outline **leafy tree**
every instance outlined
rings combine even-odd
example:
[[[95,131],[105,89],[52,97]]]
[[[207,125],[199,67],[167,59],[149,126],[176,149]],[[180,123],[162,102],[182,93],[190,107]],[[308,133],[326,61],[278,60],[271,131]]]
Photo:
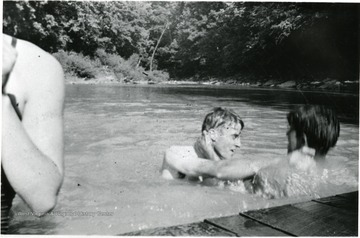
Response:
[[[12,35],[25,39],[38,44],[48,51],[53,52],[61,48],[65,47],[70,40],[66,33],[67,16],[71,15],[75,10],[72,5],[65,2],[50,2],[34,1],[22,2],[4,1],[3,24],[3,32]]]
[[[178,2],[90,1],[4,1],[3,32],[34,42],[51,53],[62,50],[75,52],[94,57],[99,49],[126,59],[134,55],[131,61],[137,60],[135,67],[143,67],[150,70],[154,69],[167,70],[173,77],[204,76],[223,76],[241,74],[249,74],[267,77],[271,75],[282,78],[291,77],[305,77],[309,78],[320,77],[356,77],[358,49],[358,13],[356,4],[345,4],[257,2]]]

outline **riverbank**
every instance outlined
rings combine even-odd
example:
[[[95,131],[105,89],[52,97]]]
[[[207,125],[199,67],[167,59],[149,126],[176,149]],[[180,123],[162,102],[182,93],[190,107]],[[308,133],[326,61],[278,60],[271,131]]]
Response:
[[[114,83],[119,84],[133,84],[146,85],[159,84],[182,85],[223,85],[229,85],[251,87],[276,88],[283,89],[290,89],[313,90],[327,91],[346,92],[359,93],[359,80],[354,81],[350,80],[341,81],[336,79],[329,78],[321,80],[292,80],[270,79],[257,79],[246,77],[211,78],[188,78],[181,80],[176,80],[160,81],[156,82],[151,80],[146,81],[142,80],[137,81],[133,80],[119,80],[115,75],[109,74],[105,74],[92,79],[81,78],[68,75],[66,77],[66,84],[110,84]]]

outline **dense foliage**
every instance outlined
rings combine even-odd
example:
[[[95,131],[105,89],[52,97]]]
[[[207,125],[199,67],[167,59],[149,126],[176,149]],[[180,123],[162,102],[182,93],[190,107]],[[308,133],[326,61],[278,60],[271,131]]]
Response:
[[[133,68],[140,67],[142,71],[162,70],[169,72],[172,77],[197,77],[243,75],[254,75],[266,78],[289,78],[299,80],[310,80],[318,78],[337,78],[341,80],[358,78],[358,4],[306,3],[224,2],[159,2],[115,1],[111,2],[75,1],[4,1],[3,32],[33,42],[50,52],[64,55],[65,53],[74,58],[74,52],[91,58],[98,57],[100,52],[127,60],[131,58],[133,62]]]

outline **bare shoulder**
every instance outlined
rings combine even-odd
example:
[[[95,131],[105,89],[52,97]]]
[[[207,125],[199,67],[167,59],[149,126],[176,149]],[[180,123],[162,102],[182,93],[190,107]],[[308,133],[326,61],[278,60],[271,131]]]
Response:
[[[197,157],[197,155],[193,147],[191,146],[172,146],[166,150],[165,156],[168,157],[186,158],[193,157]]]
[[[51,69],[55,69],[61,67],[58,61],[49,53],[44,50],[38,46],[28,41],[27,41],[19,39],[18,38],[16,48],[19,52],[19,56],[20,56],[25,59],[29,60],[33,60],[35,61],[30,64],[34,65],[36,63],[41,63],[46,65],[49,66],[55,67]],[[47,70],[43,67],[38,67],[41,68]]]
[[[12,80],[17,82],[15,87],[22,87],[25,95],[25,100],[27,103],[31,101],[37,104],[42,103],[42,107],[48,109],[52,108],[62,110],[61,106],[65,96],[65,87],[63,70],[59,62],[50,54],[33,43],[23,40],[17,40],[16,49],[18,53],[18,57],[13,69],[15,79]]]
[[[184,170],[184,167],[189,159],[193,158],[197,158],[197,156],[193,147],[191,146],[172,146],[166,150],[164,159],[161,171],[162,171],[162,177],[167,179],[184,178],[184,174],[180,173],[180,171]]]
[[[40,84],[42,88],[47,87],[61,87],[64,82],[63,70],[59,62],[50,54],[36,45],[30,42],[22,40],[18,40],[16,47],[18,54],[18,58],[14,68],[14,70],[25,72],[27,74],[25,78],[32,81],[27,83],[30,88],[33,84],[36,88]]]
[[[10,75],[6,88],[6,92],[15,96],[19,105],[19,108],[22,114],[27,110],[26,114],[29,115],[29,109],[35,116],[41,112],[52,110],[51,111],[58,115],[62,114],[63,103],[65,95],[65,87],[63,70],[59,62],[53,56],[34,44],[25,40],[17,39],[15,48],[17,53],[16,61]],[[3,40],[10,44],[13,37],[3,34]]]

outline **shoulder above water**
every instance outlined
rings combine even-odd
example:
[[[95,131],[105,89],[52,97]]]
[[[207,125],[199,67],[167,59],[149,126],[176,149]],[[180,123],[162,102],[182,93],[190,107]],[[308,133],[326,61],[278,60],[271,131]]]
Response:
[[[166,150],[166,154],[164,155],[168,156],[185,157],[183,158],[187,157],[192,156],[190,157],[196,156],[197,158],[197,155],[193,146],[171,146],[170,148]]]

